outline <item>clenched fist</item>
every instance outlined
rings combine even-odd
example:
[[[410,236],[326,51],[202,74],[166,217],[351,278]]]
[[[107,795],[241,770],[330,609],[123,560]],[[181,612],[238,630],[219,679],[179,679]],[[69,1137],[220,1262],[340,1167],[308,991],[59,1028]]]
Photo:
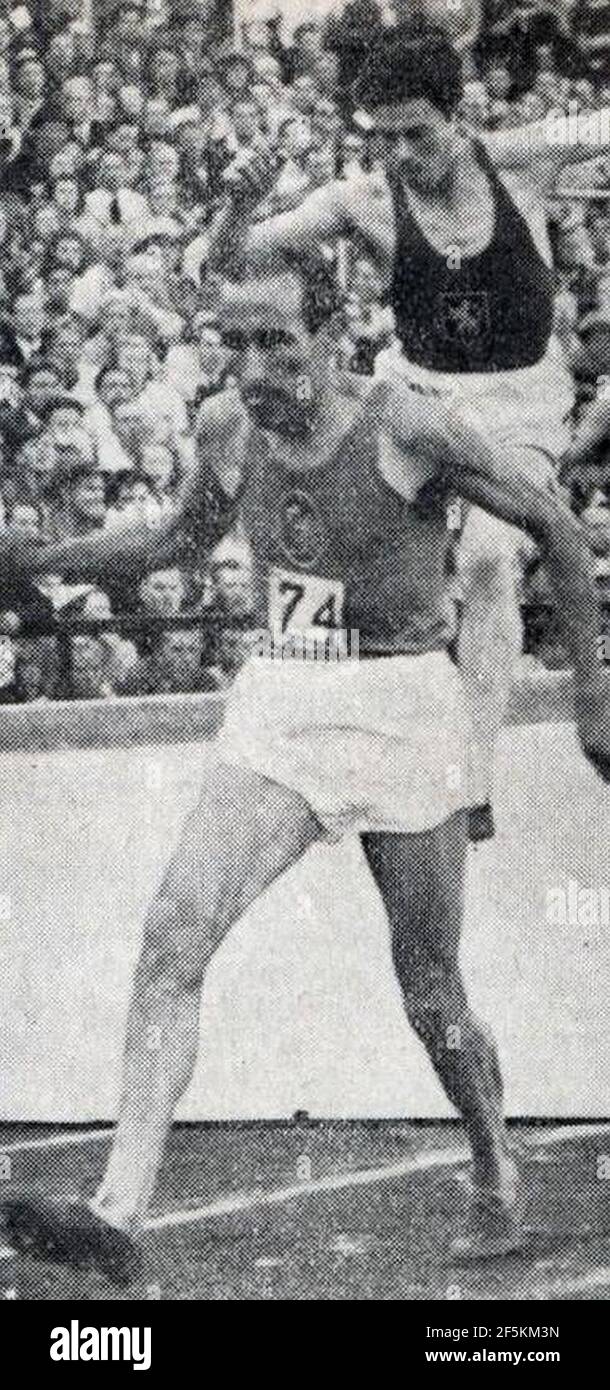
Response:
[[[276,156],[268,151],[241,151],[225,172],[223,179],[234,203],[241,209],[247,207],[253,211],[264,198],[271,192],[278,173],[278,161]]]

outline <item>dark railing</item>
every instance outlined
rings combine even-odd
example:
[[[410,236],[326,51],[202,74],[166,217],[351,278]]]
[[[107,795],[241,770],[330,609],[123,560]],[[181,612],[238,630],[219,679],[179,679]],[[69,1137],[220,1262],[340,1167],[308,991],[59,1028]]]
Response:
[[[29,618],[23,630],[17,634],[17,640],[33,640],[44,637],[54,637],[57,649],[57,699],[67,698],[71,691],[72,667],[72,638],[80,635],[99,637],[107,633],[116,633],[122,638],[135,640],[141,647],[153,642],[158,635],[168,631],[198,628],[203,633],[202,669],[216,662],[219,640],[224,633],[231,631],[246,631],[252,627],[252,620],[227,619],[217,612],[187,612],[172,616],[157,616],[138,613],[117,614],[107,619],[95,619],[57,614],[50,618]]]
[[[218,661],[219,642],[224,633],[252,630],[252,618],[227,620],[221,613],[213,611],[187,612],[172,616],[156,616],[139,613],[121,613],[106,619],[95,619],[58,614],[52,618],[28,619],[26,626],[16,639],[28,640],[43,637],[53,637],[57,645],[57,699],[68,698],[71,692],[72,666],[72,638],[81,635],[99,637],[107,633],[117,633],[121,638],[134,639],[142,654],[159,634],[168,631],[198,628],[203,634],[202,670]],[[554,623],[557,611],[552,604],[544,601],[530,602],[521,603],[523,623],[523,653],[534,652]],[[603,627],[610,626],[610,598],[603,597],[600,604]],[[0,627],[0,641],[3,634]]]

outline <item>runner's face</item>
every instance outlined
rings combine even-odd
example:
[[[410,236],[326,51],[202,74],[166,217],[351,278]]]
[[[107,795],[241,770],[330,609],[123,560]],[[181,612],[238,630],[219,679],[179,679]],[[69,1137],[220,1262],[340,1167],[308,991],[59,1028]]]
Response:
[[[453,125],[431,102],[423,97],[399,105],[380,108],[372,113],[380,144],[380,153],[390,177],[399,177],[415,190],[427,193],[433,192],[446,178],[455,156],[455,135]]]
[[[233,364],[245,406],[257,424],[286,438],[305,439],[309,433],[325,365],[322,361],[322,338],[310,336],[304,322],[301,307],[302,289],[298,277],[280,277],[262,283],[258,292],[253,294],[252,301],[225,305],[220,325],[223,343],[235,353]]]

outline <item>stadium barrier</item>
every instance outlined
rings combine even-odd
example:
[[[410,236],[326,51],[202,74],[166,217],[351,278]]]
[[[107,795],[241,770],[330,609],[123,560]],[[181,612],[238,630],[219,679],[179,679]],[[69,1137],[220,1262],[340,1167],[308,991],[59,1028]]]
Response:
[[[209,740],[222,718],[222,695],[140,697],[1,708],[0,832],[3,854],[0,875],[0,1119],[86,1122],[115,1116],[126,1007],[144,912],[210,765]],[[546,1116],[607,1114],[610,1104],[610,1027],[607,1006],[610,933],[590,910],[580,915],[578,893],[604,886],[609,795],[584,762],[569,722],[569,677],[562,671],[541,679],[526,675],[513,691],[513,724],[501,738],[497,774],[498,838],[471,855],[463,959],[476,1007],[499,1036],[509,1113]],[[301,1108],[313,1115],[446,1116],[451,1113],[419,1044],[406,1024],[390,962],[386,923],[356,841],[315,849],[243,919],[218,952],[206,984],[200,1061],[180,1115],[191,1119],[281,1117]],[[551,896],[565,892],[566,919],[548,913]]]

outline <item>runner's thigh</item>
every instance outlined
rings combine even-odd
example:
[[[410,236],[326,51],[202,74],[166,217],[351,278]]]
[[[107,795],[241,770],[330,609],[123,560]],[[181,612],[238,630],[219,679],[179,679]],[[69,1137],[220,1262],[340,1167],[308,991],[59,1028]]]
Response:
[[[457,966],[463,910],[467,843],[467,811],[460,811],[441,824],[428,831],[416,834],[367,833],[361,837],[365,854],[381,895],[390,923],[395,961],[398,957],[406,965],[426,960],[452,968]]]
[[[199,802],[188,818],[162,884],[160,897],[174,900],[185,928],[210,934],[214,946],[252,902],[321,835],[321,828],[306,803],[295,793],[249,770],[218,762],[210,767]]]

